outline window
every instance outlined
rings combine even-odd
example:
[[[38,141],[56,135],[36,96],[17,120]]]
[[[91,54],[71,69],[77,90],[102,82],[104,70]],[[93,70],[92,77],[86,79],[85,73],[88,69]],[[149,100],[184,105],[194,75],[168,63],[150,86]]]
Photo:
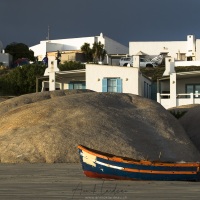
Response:
[[[107,88],[108,92],[117,92],[117,80],[115,79],[107,79],[107,85],[108,85],[107,87],[108,89]]]
[[[187,57],[187,61],[192,61],[192,57]]]
[[[104,78],[102,81],[102,92],[115,92],[122,93],[122,79],[118,78]]]
[[[184,53],[177,53],[177,60],[186,60],[186,54]]]
[[[82,89],[82,87],[83,87],[81,83],[74,83],[73,85],[74,89]]]
[[[145,62],[144,58],[140,58],[140,62]]]
[[[189,93],[194,93],[194,95],[195,93],[194,98],[200,98],[200,84],[189,84],[187,85],[186,86],[186,93],[191,94]]]
[[[180,56],[180,60],[185,60],[186,58],[186,54],[185,53],[181,53]]]
[[[81,81],[79,82],[70,82],[69,85],[69,89],[86,89],[85,82]]]

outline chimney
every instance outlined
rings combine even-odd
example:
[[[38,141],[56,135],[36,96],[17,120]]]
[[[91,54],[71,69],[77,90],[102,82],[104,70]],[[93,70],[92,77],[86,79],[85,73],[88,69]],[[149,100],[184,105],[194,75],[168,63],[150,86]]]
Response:
[[[166,57],[165,60],[165,73],[164,71],[163,76],[168,76],[172,73],[175,73],[175,68],[174,70],[175,66],[174,58],[170,57]]]

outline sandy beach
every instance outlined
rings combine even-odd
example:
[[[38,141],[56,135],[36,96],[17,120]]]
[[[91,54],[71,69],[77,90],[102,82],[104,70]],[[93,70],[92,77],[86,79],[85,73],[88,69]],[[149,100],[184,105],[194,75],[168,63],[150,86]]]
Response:
[[[167,182],[163,181],[159,182],[151,181],[106,181],[98,179],[92,179],[84,176],[80,164],[68,164],[0,164],[0,199],[4,200],[21,199],[61,199],[127,199],[191,199],[199,199],[200,193],[200,182]]]

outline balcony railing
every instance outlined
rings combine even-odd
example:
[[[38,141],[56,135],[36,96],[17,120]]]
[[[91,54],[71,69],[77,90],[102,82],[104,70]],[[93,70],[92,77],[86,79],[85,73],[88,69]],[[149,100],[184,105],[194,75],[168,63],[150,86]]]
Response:
[[[200,93],[192,93],[178,94],[177,93],[176,98],[172,99],[170,96],[170,94],[165,94],[167,93],[163,94],[157,93],[157,102],[158,102],[164,107],[167,109],[173,107],[175,107],[184,105],[195,104],[200,104]]]

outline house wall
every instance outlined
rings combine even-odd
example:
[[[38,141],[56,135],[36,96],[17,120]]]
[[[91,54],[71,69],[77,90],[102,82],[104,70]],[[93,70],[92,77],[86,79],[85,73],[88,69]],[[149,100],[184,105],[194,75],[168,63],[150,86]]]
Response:
[[[82,37],[78,38],[74,38],[64,39],[50,40],[51,43],[63,44],[63,49],[61,50],[80,50],[81,46],[85,43],[88,43],[92,45],[94,43],[95,39],[95,37]]]
[[[75,50],[77,51],[64,51],[60,52],[61,54],[61,64],[62,64],[66,61],[75,61],[82,62],[86,62],[86,60],[84,55],[81,51]],[[48,52],[47,55],[50,56],[54,56],[56,59],[57,55],[57,51],[52,51],[54,52]]]
[[[105,78],[121,78],[122,80],[122,91],[123,93],[127,93],[138,94],[138,69],[136,68],[131,68],[115,66],[100,65],[102,66],[97,65],[87,64],[86,67],[86,88],[89,89],[93,90],[97,92],[102,92],[102,79]]]
[[[199,84],[200,82],[200,81],[199,77],[188,77],[190,78],[184,77],[186,78],[182,77],[180,80],[180,76],[177,80],[177,76],[176,73],[172,73],[170,76],[170,82],[169,84],[169,80],[162,80],[160,83],[160,89],[162,91],[158,91],[157,96],[157,102],[159,102],[162,106],[166,108],[166,109],[178,106],[192,104],[200,104],[200,99],[198,98],[194,98],[194,96],[192,95],[183,95],[186,94],[186,85],[189,84]],[[160,96],[160,94],[165,94],[166,91],[168,91],[167,93],[171,95],[164,96]],[[178,98],[177,99],[177,94],[179,94]]]
[[[62,44],[55,43],[51,43],[47,42],[46,45],[46,52],[44,53],[48,52],[60,50],[62,50],[64,45]]]
[[[106,50],[108,54],[127,54],[129,53],[129,49],[128,47],[117,42],[105,36],[104,35],[105,41],[105,50]],[[108,60],[108,64],[111,65],[119,65],[119,59],[112,59],[112,60],[112,64],[110,59],[108,59]]]
[[[196,39],[196,60],[200,61],[200,39]]]
[[[3,64],[3,66],[10,67],[10,66],[12,62],[12,56],[10,54],[6,53],[0,53],[0,62],[4,63]]]
[[[196,78],[192,78],[178,79],[176,82],[176,88],[177,94],[182,94],[180,93],[184,94],[186,92],[185,89],[186,89],[185,86],[187,84],[195,84],[200,83],[200,81],[199,77],[194,77]],[[168,91],[170,91],[170,87],[169,80],[163,80],[160,82],[161,86],[161,90],[160,92],[162,93]]]
[[[176,60],[188,60],[193,61],[200,60],[200,55],[198,55],[200,52],[199,50],[200,46],[199,40],[196,40],[194,35],[187,35],[187,40],[185,41],[161,41],[133,42],[129,42],[129,54],[131,55],[135,55],[140,51],[141,51],[149,55],[157,55],[161,53],[168,53],[168,55]]]
[[[88,43],[92,45],[94,43],[95,39],[95,37],[85,37],[81,38],[77,38],[63,39],[45,41],[41,41],[40,44],[33,46],[28,49],[32,49],[30,50],[34,51],[34,56],[39,56],[40,59],[44,57],[47,54],[45,53],[50,51],[54,51],[61,50],[59,51],[69,50],[80,50],[81,46],[85,43]],[[42,60],[38,60],[40,61]]]
[[[76,59],[76,53],[64,53],[66,54],[61,54],[61,63],[63,63],[65,61],[75,61]]]
[[[70,53],[66,52],[64,53],[62,53],[61,56],[61,63],[64,63],[66,61],[73,61],[86,62],[85,57],[83,53],[73,52],[68,52]]]
[[[86,67],[86,88],[98,92],[102,92],[102,80],[105,78],[121,78],[122,80],[122,93],[129,93],[143,96],[144,92],[143,90],[144,86],[143,82],[145,81],[150,84],[151,84],[150,80],[142,76],[139,71],[139,68],[135,67],[123,67],[115,66],[99,65],[87,64]]]
[[[81,76],[83,77],[70,77],[66,78],[68,77],[62,78],[63,79],[59,81],[61,86],[61,89],[69,89],[69,84],[70,82],[74,82],[85,81],[85,76]]]
[[[177,67],[184,66],[182,67],[191,66],[200,66],[200,60],[198,61],[177,61],[175,62],[175,66]]]
[[[74,76],[68,77],[62,76],[61,80],[58,76],[60,75],[56,75],[56,76],[55,80],[56,78],[55,88],[58,89],[58,88],[62,90],[69,89],[69,83],[72,82],[85,81],[85,75],[77,77],[76,75]],[[42,84],[42,91],[50,90],[49,89],[49,81],[43,81]]]
[[[128,52],[128,47],[125,46],[105,36],[101,33],[99,36],[87,37],[76,38],[62,39],[52,40],[46,41],[48,40],[42,41],[41,40],[40,44],[30,47],[31,50],[34,51],[34,56],[38,56],[38,60],[41,61],[44,57],[46,54],[46,52],[55,51],[60,50],[58,51],[80,50],[82,45],[85,43],[89,43],[91,47],[93,46],[94,42],[101,42],[104,46],[108,54],[127,54]]]
[[[139,76],[139,94],[144,97],[151,98],[151,88],[152,84],[150,80],[145,77],[140,73]],[[148,90],[148,94],[146,94],[145,90]]]
[[[86,88],[98,92],[107,92],[107,85],[105,85],[105,81],[107,83],[107,78],[116,78],[115,82],[118,84],[114,86],[114,90],[117,86],[116,92],[129,93],[151,98],[151,81],[147,78],[142,75],[140,71],[139,64],[139,56],[135,56],[134,59],[135,67],[126,67],[112,66],[104,65],[86,64],[86,70],[73,70],[66,72],[60,72],[57,66],[54,56],[49,56],[48,67],[45,71],[44,76],[49,76],[49,83],[52,83],[47,86],[48,81],[43,81],[43,91],[48,86],[49,90],[55,90],[55,84],[52,88],[52,84],[56,83],[60,83],[60,89],[69,89],[69,83],[71,82],[76,83],[81,81],[86,83]]]
[[[186,56],[189,57],[195,57],[195,52],[196,40],[194,35],[188,35],[187,38],[187,52]]]
[[[192,78],[178,79],[177,82],[177,94],[182,94],[180,93],[184,94],[186,93],[185,89],[186,91],[186,84],[198,84],[196,83],[200,84],[200,78],[198,77],[194,77],[196,78]]]
[[[34,56],[37,57],[38,57],[38,61],[42,61],[42,60],[45,56],[47,51],[46,46],[46,42],[41,42],[40,44],[30,47],[29,49],[33,51],[34,52]]]
[[[105,36],[104,35],[105,41],[105,48],[108,53],[109,51],[109,54],[127,54],[129,53],[129,49],[128,47],[117,42]]]
[[[170,56],[173,58],[177,59],[177,55],[180,51],[180,53],[185,53],[186,55],[187,49],[187,41],[160,41],[156,42],[152,41],[154,42],[129,42],[129,54],[131,55],[135,55],[140,51],[141,51],[149,55],[158,55],[161,53],[168,53],[168,56]]]

